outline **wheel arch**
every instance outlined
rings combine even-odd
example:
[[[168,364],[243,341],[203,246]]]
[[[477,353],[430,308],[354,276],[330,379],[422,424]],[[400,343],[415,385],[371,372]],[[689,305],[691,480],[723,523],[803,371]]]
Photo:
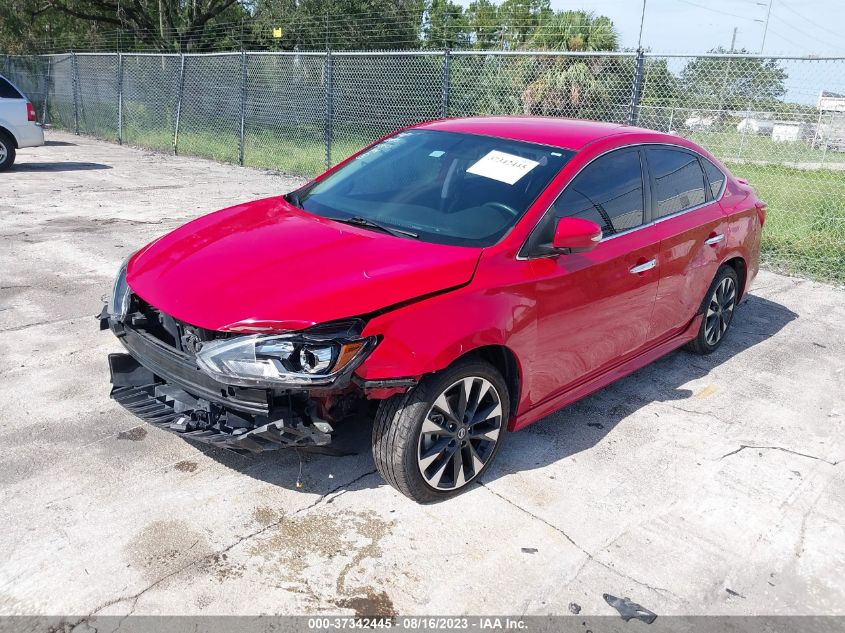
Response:
[[[510,420],[513,420],[516,414],[521,392],[521,368],[516,355],[510,348],[504,345],[484,345],[469,351],[453,361],[452,365],[468,357],[477,357],[494,366],[503,376],[508,390]]]
[[[733,268],[737,275],[739,283],[738,301],[744,296],[746,288],[748,269],[745,259],[741,256],[735,256],[722,263]]]
[[[19,149],[17,137],[14,135],[10,129],[1,123],[0,124],[0,133],[4,133],[12,139],[15,149]]]

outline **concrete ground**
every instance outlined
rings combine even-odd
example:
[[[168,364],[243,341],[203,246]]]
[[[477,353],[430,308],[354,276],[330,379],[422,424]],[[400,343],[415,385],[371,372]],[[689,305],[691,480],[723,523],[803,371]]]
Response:
[[[255,614],[259,613],[564,614],[576,603],[584,614],[614,614],[601,595],[627,596],[658,614],[845,614],[845,293],[824,285],[763,272],[739,311],[726,343],[710,358],[676,352],[599,393],[508,438],[493,469],[465,495],[437,505],[417,506],[383,483],[374,470],[365,423],[352,437],[360,452],[350,457],[305,456],[301,465],[293,451],[245,457],[196,446],[135,419],[110,400],[106,354],[122,348],[110,333],[99,331],[94,317],[124,256],[184,221],[229,204],[288,191],[298,180],[274,173],[151,153],[51,131],[48,146],[20,152],[17,168],[0,179],[0,614]]]

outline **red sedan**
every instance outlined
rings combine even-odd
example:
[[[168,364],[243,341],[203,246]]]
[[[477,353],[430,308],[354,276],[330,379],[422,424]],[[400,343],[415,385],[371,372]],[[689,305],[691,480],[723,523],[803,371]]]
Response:
[[[242,204],[200,218],[143,247],[122,266],[100,324],[117,334],[128,354],[111,354],[112,397],[130,410],[164,428],[234,450],[255,452],[273,448],[326,446],[343,422],[363,412],[374,417],[373,453],[377,469],[389,483],[417,501],[434,501],[461,491],[489,467],[507,433],[526,426],[681,346],[704,355],[722,344],[738,302],[756,274],[766,205],[707,151],[684,138],[621,125],[562,119],[492,117],[435,121],[403,130],[375,143],[291,194]]]

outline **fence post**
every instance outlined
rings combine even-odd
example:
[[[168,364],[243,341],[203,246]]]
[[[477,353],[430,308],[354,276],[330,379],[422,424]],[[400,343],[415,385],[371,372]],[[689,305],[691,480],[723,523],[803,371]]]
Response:
[[[739,161],[742,160],[742,154],[745,142],[745,138],[750,124],[751,112],[750,107],[748,107],[745,112],[744,123],[743,128],[740,135],[740,141],[736,159]]]
[[[449,49],[444,49],[444,59],[442,83],[441,112],[441,116],[444,118],[448,117],[449,107],[450,75],[450,62],[451,54]]]
[[[244,166],[244,140],[246,88],[247,73],[246,60],[246,55],[243,50],[241,53],[241,74],[240,97],[240,116],[239,139],[239,165]]]
[[[828,145],[828,141],[830,134],[830,132],[833,128],[833,121],[834,113],[832,110],[829,115],[829,121],[827,131],[823,140],[823,149],[820,166],[823,167],[825,162]],[[821,121],[821,114],[820,119]]]
[[[76,54],[71,51],[72,73],[72,88],[74,103],[74,124],[75,134],[79,136],[79,84],[78,63]]]
[[[117,114],[118,118],[117,125],[117,138],[119,145],[122,145],[123,139],[123,54],[119,52],[118,54],[117,83],[118,103]]]
[[[178,82],[177,95],[176,115],[175,120],[173,140],[173,151],[174,155],[178,155],[178,139],[180,124],[182,105],[184,84],[185,66],[185,57],[184,53],[180,53],[180,66]]]
[[[325,56],[325,115],[324,124],[325,146],[326,153],[325,160],[327,169],[331,167],[331,144],[333,132],[333,64],[331,51],[327,50]]]
[[[644,66],[644,50],[640,47],[637,52],[630,105],[628,116],[628,125],[636,125],[638,121],[640,104],[642,93]]]
[[[47,125],[48,107],[48,103],[53,63],[53,59],[52,56],[48,56],[47,74],[46,78],[44,96],[44,100],[42,106],[42,115],[41,119],[42,125]]]

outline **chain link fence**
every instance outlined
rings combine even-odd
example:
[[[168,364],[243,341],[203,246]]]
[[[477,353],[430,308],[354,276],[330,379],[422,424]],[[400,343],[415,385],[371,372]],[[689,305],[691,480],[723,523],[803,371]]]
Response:
[[[640,53],[576,53],[509,51],[405,51],[401,52],[282,52],[199,54],[70,54],[0,58],[0,69],[32,99],[41,118],[56,127],[122,143],[311,176],[396,128],[444,116],[515,114],[586,118],[632,124],[689,137],[711,150],[739,177],[748,180],[770,205],[764,237],[764,262],[772,269],[845,284],[845,58],[795,58],[716,54],[693,56]]]

